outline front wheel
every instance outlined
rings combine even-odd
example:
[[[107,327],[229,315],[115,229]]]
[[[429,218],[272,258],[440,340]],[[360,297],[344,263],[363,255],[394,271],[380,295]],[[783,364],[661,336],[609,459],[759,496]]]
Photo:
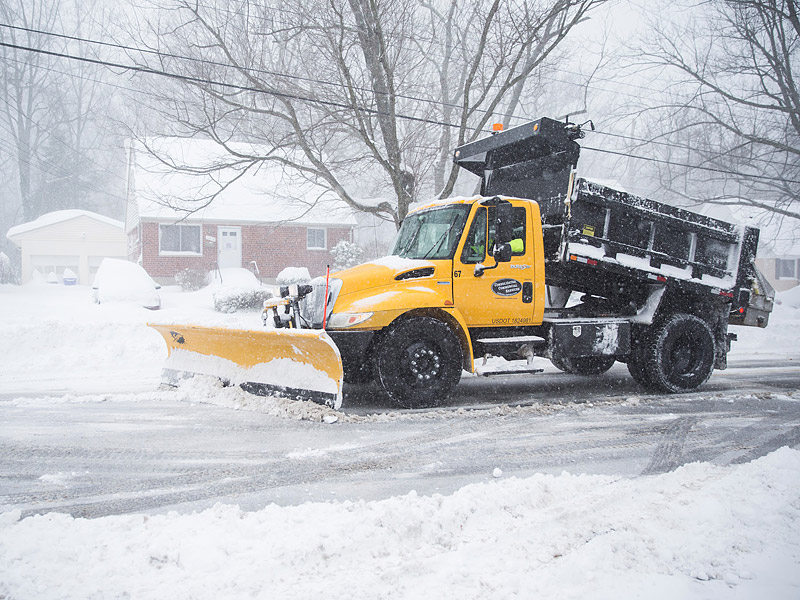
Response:
[[[419,408],[436,406],[445,401],[460,378],[462,367],[462,349],[458,339],[447,324],[431,317],[414,317],[393,325],[377,346],[375,356],[375,379],[392,401],[404,408]]]
[[[643,364],[648,382],[652,388],[665,392],[679,392],[692,390],[706,382],[713,372],[715,353],[714,336],[708,324],[697,316],[686,314],[675,314],[652,330],[643,354]]]

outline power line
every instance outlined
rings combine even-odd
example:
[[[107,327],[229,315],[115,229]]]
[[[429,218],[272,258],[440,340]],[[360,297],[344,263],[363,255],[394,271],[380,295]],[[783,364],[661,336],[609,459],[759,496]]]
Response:
[[[393,38],[434,43],[438,41],[435,37],[427,35],[421,35],[418,31],[414,31],[413,35],[398,33],[391,31],[383,31],[382,34],[388,38]],[[297,10],[287,9],[284,5],[279,8],[269,6],[259,5],[263,10],[277,13],[281,16],[288,13],[294,16],[302,19],[306,19],[308,15]],[[240,16],[241,12],[228,9],[216,6],[214,7],[199,3],[194,3],[197,7],[210,11],[219,12],[231,15]],[[651,91],[651,87],[625,82],[626,86],[647,91]],[[338,27],[340,23],[326,19],[321,19],[322,23],[332,27]],[[563,73],[585,77],[583,73],[561,69]],[[570,85],[580,85],[567,81],[549,78],[550,81],[557,83],[564,83]],[[599,81],[605,81],[619,86],[619,81],[606,78],[598,78]],[[460,44],[453,44],[453,50],[465,50],[464,46]],[[440,58],[444,58],[444,54],[436,51],[435,55]],[[612,91],[599,88],[603,91],[611,92]],[[633,94],[624,94],[629,96],[633,97]],[[520,118],[513,115],[508,115],[515,118]],[[613,93],[619,93],[617,89]],[[548,79],[546,76],[542,79]]]
[[[588,146],[581,146],[581,149],[602,153],[615,155],[645,161],[697,170],[709,171],[742,178],[775,181],[775,177],[762,175],[748,174],[717,168],[700,166],[655,158],[650,158],[612,150],[595,148]],[[800,180],[786,179],[781,179],[782,182],[789,183],[800,184]]]
[[[187,82],[193,84],[203,84],[229,88],[241,91],[264,94],[280,98],[290,99],[342,109],[353,109],[354,107],[347,104],[281,92],[225,82],[216,81],[188,75],[183,75],[149,67],[129,65],[41,49],[4,42],[0,42],[0,47],[4,47],[93,64],[119,69],[160,76]],[[459,128],[459,125],[422,117],[418,117],[397,113],[393,116],[398,119],[455,128]],[[378,115],[386,115],[384,111],[362,107],[355,107],[362,112]]]
[[[244,91],[263,94],[344,109],[353,109],[354,107],[346,104],[306,97],[293,94],[222,82],[145,67],[118,63],[18,45],[0,41],[0,46],[93,64],[170,78],[194,84],[214,85]],[[623,152],[582,146],[587,150],[641,160],[698,170],[702,170],[740,177],[753,179],[774,180],[774,177],[746,174],[720,169],[639,156]],[[458,128],[459,125],[431,119],[400,114],[396,114],[395,118],[447,127]],[[371,114],[386,114],[376,109],[357,107],[361,111]],[[784,179],[788,183],[800,183],[800,181]]]
[[[613,133],[599,130],[587,131],[587,133],[593,133],[646,144],[658,145],[682,150],[691,151],[695,149],[686,145],[673,142],[663,141],[652,139],[652,140],[628,135]],[[766,165],[780,167],[785,163],[758,157],[751,157],[747,159],[752,162],[759,162]]]
[[[239,66],[223,62],[197,58],[171,53],[107,42],[41,30],[0,23],[0,27],[18,30],[80,42],[114,48],[136,53],[153,55],[159,58],[167,57],[207,65],[217,66],[234,70],[267,75],[282,78],[346,89],[352,89],[371,93],[382,94],[371,89],[359,86],[348,86],[344,84],[304,76],[296,75],[260,68]],[[427,103],[456,108],[462,108],[461,105],[433,99],[401,94],[395,94],[396,97],[418,102]],[[508,116],[514,118],[520,118],[513,115],[506,115],[501,113],[500,116]]]
[[[102,171],[108,173],[126,183],[126,178],[113,171],[108,171],[106,166],[99,163],[84,153],[74,148],[58,136],[50,136],[50,138],[65,147],[81,159],[90,163]],[[76,75],[57,70],[50,67],[40,66],[39,69],[81,79],[102,85],[108,85],[112,87],[128,91],[142,93],[138,90],[113,84],[102,80],[89,78],[84,76]],[[40,129],[43,129],[42,124],[31,116],[27,119]],[[43,167],[28,163],[31,166],[52,174]],[[99,193],[105,193],[102,189],[92,188]],[[7,132],[13,136],[13,131],[3,128]],[[15,151],[16,149],[6,144],[6,147]],[[18,64],[20,62],[13,59],[7,59]],[[110,146],[114,149],[119,147]],[[7,105],[9,101],[4,101]]]
[[[159,100],[159,96],[150,92],[135,88],[123,86],[99,79],[95,79],[82,75],[77,75],[45,66],[41,66],[37,68],[71,77],[123,90],[147,95]],[[690,151],[693,149],[688,146],[671,142],[655,140],[650,140],[643,138],[598,130],[592,130],[587,133],[603,135],[620,139],[648,144],[659,145],[684,150]],[[748,160],[760,162],[766,165],[781,167],[783,163],[761,158],[755,157]],[[651,160],[655,161],[661,159],[650,159],[629,155],[624,155],[630,158],[634,158],[642,160]],[[701,169],[706,168],[699,165],[694,165],[689,168],[696,169]],[[686,166],[680,164],[666,161],[666,164],[672,164],[676,166]],[[20,63],[13,59],[7,59],[13,62]],[[86,159],[95,164],[92,160],[86,157]],[[0,27],[5,26],[0,23]],[[515,117],[521,119],[524,117]]]

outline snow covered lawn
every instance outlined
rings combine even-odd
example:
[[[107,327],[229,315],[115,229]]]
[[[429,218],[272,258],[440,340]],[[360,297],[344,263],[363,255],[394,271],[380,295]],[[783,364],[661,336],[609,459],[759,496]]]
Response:
[[[448,496],[421,497],[413,493],[378,501],[311,503],[288,507],[267,506],[253,513],[223,505],[195,514],[125,515],[86,520],[54,513],[24,519],[16,509],[0,514],[0,598],[7,600],[113,598],[159,599],[252,598],[666,598],[800,598],[800,450],[784,448],[750,463],[724,467],[695,462],[666,474],[631,479],[574,473],[517,479],[500,476],[491,482],[469,485]],[[162,291],[163,309],[155,313],[129,304],[93,305],[88,288],[39,285],[0,288],[0,387],[0,401],[14,401],[14,394],[37,395],[59,401],[67,394],[105,393],[105,398],[155,390],[166,351],[158,334],[145,326],[147,320],[196,319],[260,327],[257,313],[222,314],[212,312],[209,294]],[[797,354],[796,332],[800,319],[798,293],[784,295],[768,330],[742,330],[731,357],[770,358]]]

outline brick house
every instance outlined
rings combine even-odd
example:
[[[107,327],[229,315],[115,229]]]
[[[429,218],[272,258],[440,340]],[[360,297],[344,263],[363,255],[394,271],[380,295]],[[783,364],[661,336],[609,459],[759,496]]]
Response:
[[[153,278],[162,283],[173,282],[176,274],[186,269],[205,272],[219,268],[242,267],[257,271],[264,281],[273,280],[286,266],[307,267],[312,276],[322,275],[333,261],[330,251],[340,240],[352,241],[356,221],[351,210],[328,190],[305,181],[294,178],[277,167],[264,165],[250,173],[223,164],[219,146],[210,141],[163,138],[147,145],[159,155],[158,160],[139,143],[130,148],[125,230],[128,236],[128,259],[140,263]]]

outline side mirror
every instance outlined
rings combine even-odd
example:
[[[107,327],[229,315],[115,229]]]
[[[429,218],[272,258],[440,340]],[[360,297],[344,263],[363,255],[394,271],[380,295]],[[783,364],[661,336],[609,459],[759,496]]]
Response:
[[[512,205],[507,201],[499,201],[495,208],[495,241],[496,247],[501,247],[508,244],[511,240],[513,236],[513,212]],[[509,250],[509,258],[506,260],[510,260],[510,247]],[[494,255],[497,256],[497,251]]]

